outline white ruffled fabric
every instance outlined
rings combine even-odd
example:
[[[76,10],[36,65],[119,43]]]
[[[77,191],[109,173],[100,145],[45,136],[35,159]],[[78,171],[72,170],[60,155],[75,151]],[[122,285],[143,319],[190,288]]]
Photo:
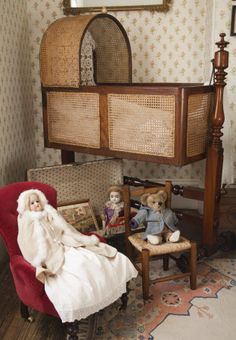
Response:
[[[64,322],[71,322],[82,319],[104,308],[112,303],[119,298],[122,294],[126,292],[126,283],[137,276],[137,271],[126,256],[118,252],[116,256],[111,259],[94,253],[85,248],[67,248],[65,254],[65,261],[60,273],[55,276],[47,276],[45,284],[45,290],[49,298],[54,305],[63,323]]]

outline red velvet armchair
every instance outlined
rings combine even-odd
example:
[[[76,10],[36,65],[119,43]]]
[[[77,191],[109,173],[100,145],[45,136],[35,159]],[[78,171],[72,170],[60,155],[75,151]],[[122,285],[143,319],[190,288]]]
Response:
[[[17,223],[17,200],[21,192],[31,189],[39,189],[45,194],[50,204],[55,207],[57,206],[57,191],[49,185],[37,182],[17,182],[0,188],[0,234],[2,237],[9,255],[10,261],[10,269],[12,273],[17,294],[21,302],[21,314],[24,319],[31,321],[31,319],[28,311],[28,307],[40,312],[59,317],[53,305],[47,296],[44,290],[44,285],[35,278],[35,268],[25,261],[18,246],[17,241],[18,228]],[[71,339],[77,339],[76,335],[78,328],[78,322],[67,324],[67,332],[71,337]]]
[[[0,234],[2,237],[9,255],[10,261],[10,268],[12,273],[17,294],[21,301],[21,314],[23,318],[28,319],[29,315],[27,306],[32,308],[38,311],[46,313],[57,317],[58,315],[53,305],[48,298],[44,290],[44,285],[35,278],[35,268],[30,265],[23,257],[17,243],[18,226],[17,225],[17,200],[21,192],[31,189],[39,189],[45,194],[49,202],[52,206],[56,207],[56,199],[57,195],[56,190],[49,186],[48,185],[36,182],[21,182],[8,185],[0,189]]]

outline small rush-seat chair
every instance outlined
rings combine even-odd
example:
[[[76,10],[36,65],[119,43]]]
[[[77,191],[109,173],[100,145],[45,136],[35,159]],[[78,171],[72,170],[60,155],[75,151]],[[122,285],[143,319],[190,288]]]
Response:
[[[16,183],[10,184],[0,188],[0,234],[2,237],[9,255],[10,263],[10,268],[13,278],[17,294],[21,302],[20,307],[21,315],[25,320],[32,321],[32,318],[29,314],[28,307],[40,312],[59,317],[57,312],[45,293],[44,286],[41,282],[36,279],[35,274],[35,268],[28,263],[23,257],[19,248],[17,241],[18,228],[17,223],[17,200],[21,192],[31,189],[37,189],[43,192],[52,206],[56,208],[57,206],[57,193],[55,189],[49,185],[38,182],[20,182]],[[68,339],[77,339],[78,325],[78,321],[74,321],[73,323],[66,323],[66,331],[69,336]],[[127,303],[127,298],[124,294],[122,302],[123,304]],[[98,235],[97,235],[101,241],[106,241]]]
[[[190,285],[191,289],[196,289],[196,268],[197,256],[196,243],[189,240],[182,236],[180,236],[180,240],[175,243],[168,242],[157,245],[153,245],[142,239],[145,227],[144,225],[142,229],[131,230],[129,223],[133,213],[131,210],[131,201],[137,202],[144,193],[155,193],[161,190],[165,190],[168,196],[166,203],[165,201],[166,206],[170,208],[172,185],[170,181],[166,181],[164,185],[146,188],[136,188],[132,189],[127,185],[123,186],[124,211],[125,217],[125,235],[127,254],[142,277],[143,298],[146,300],[150,298],[149,291],[150,284],[182,278],[188,276],[190,279]],[[177,259],[176,255],[185,252],[189,252],[189,267],[187,272],[170,275],[163,277],[152,279],[149,277],[150,265],[150,260],[161,258],[163,259],[163,270],[166,271],[169,269],[169,258]]]

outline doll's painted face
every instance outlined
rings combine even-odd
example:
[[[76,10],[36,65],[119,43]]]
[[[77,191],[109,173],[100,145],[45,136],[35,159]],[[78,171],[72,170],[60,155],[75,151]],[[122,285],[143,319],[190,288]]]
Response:
[[[110,194],[110,201],[115,204],[119,203],[121,200],[121,196],[119,192],[112,191]]]
[[[30,194],[29,201],[29,207],[30,211],[41,211],[43,210],[42,207],[40,200],[38,196],[39,195],[33,194],[31,196]]]

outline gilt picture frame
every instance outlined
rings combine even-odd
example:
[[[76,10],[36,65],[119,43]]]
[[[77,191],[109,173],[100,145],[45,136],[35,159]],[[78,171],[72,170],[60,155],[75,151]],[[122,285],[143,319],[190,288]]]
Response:
[[[119,0],[114,1],[104,0],[93,1],[93,0],[86,1],[78,0],[63,0],[63,10],[65,15],[77,15],[81,13],[92,12],[121,11],[148,10],[153,11],[166,12],[169,10],[170,6],[172,0],[163,0],[149,1],[141,0],[143,1],[135,0],[130,0],[127,5],[127,1],[123,0],[119,1]]]
[[[236,5],[233,5],[232,8],[231,23],[231,27],[230,34],[231,36],[235,36],[236,34]]]
[[[74,202],[70,204],[58,206],[57,210],[61,214],[64,219],[76,229],[81,232],[95,232],[99,230],[98,224],[90,201],[88,200],[82,200],[84,201]]]

